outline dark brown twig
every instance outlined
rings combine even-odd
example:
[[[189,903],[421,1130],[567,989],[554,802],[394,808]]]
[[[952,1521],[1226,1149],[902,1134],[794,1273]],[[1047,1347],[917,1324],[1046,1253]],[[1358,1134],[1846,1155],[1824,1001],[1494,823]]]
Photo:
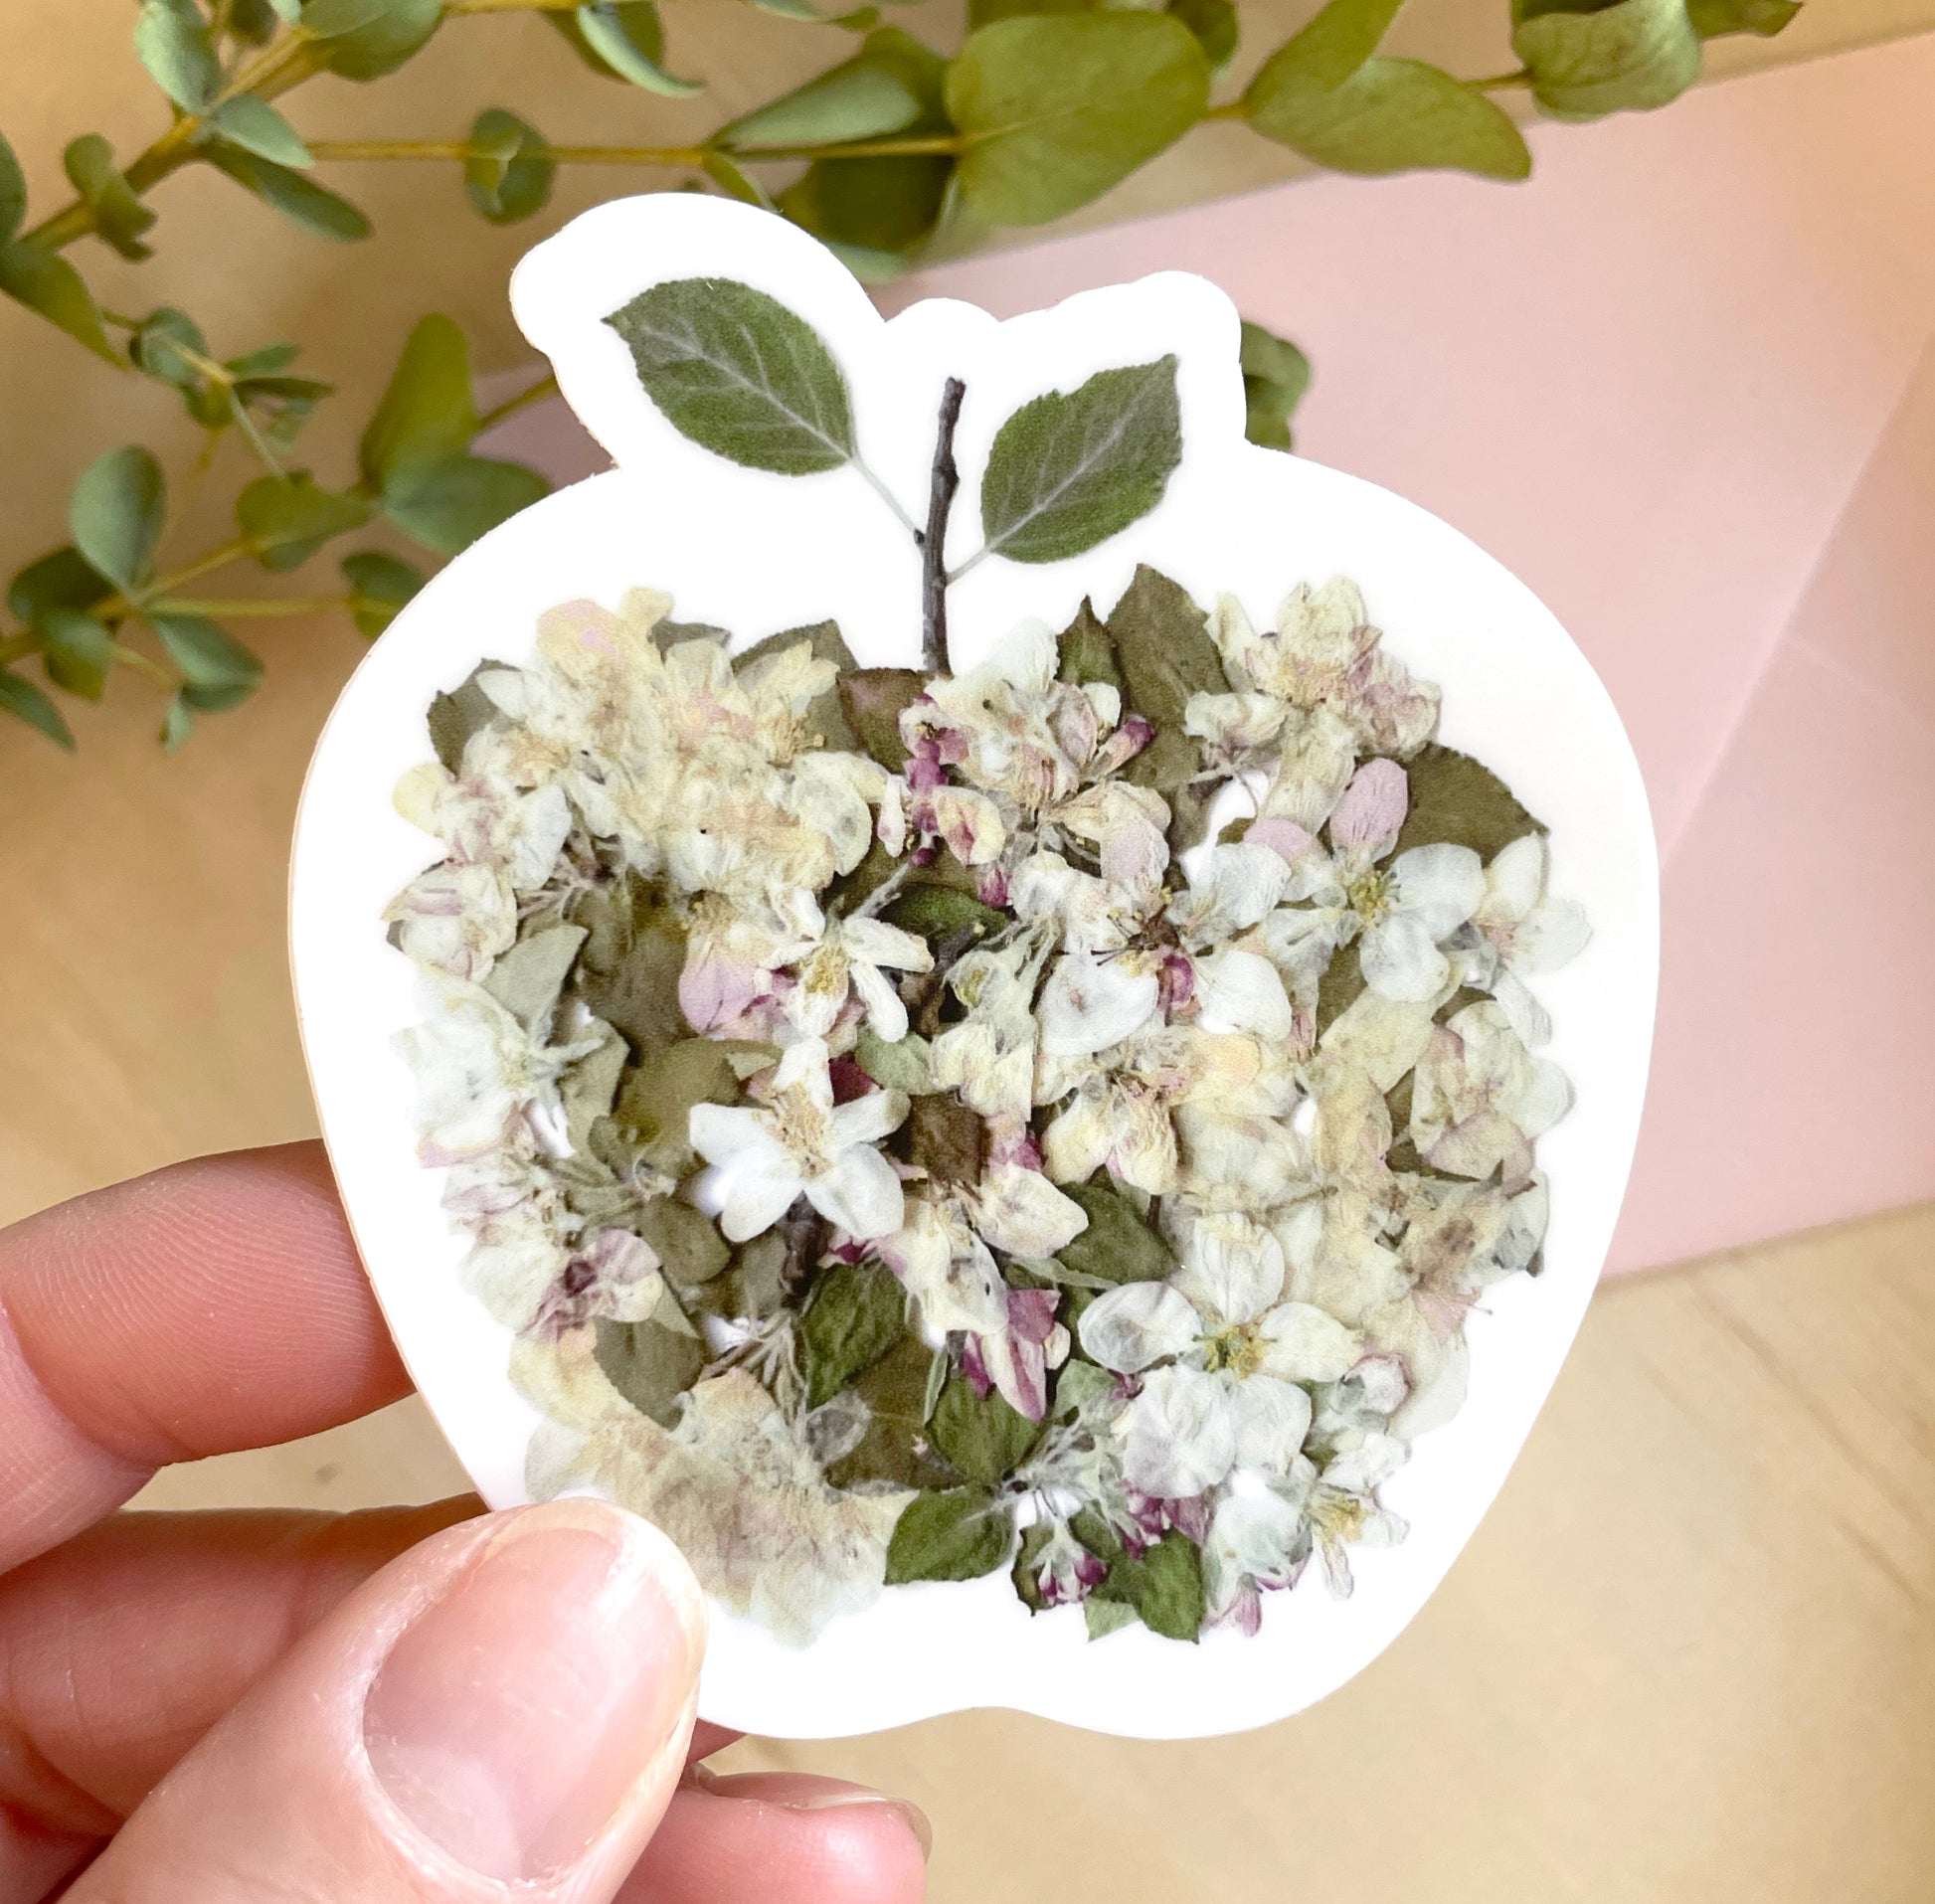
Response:
[[[950,672],[947,623],[945,543],[950,511],[959,485],[959,474],[954,455],[954,439],[965,394],[964,381],[950,377],[945,384],[940,409],[927,523],[921,539],[924,567],[924,662],[930,674]]]

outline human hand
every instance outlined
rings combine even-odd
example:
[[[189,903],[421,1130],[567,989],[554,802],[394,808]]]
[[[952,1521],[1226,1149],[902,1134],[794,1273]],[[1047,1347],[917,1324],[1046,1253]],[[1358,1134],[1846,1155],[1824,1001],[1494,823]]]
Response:
[[[595,1501],[567,1501],[482,1518],[475,1500],[362,1513],[114,1514],[160,1465],[308,1435],[399,1398],[409,1386],[362,1275],[319,1144],[194,1161],[67,1204],[0,1232],[0,1904],[477,1904],[514,1897],[526,1904],[916,1904],[924,1892],[925,1821],[915,1809],[836,1781],[787,1773],[714,1778],[697,1763],[733,1736],[693,1721],[705,1614],[694,1580],[672,1545],[642,1521]]]

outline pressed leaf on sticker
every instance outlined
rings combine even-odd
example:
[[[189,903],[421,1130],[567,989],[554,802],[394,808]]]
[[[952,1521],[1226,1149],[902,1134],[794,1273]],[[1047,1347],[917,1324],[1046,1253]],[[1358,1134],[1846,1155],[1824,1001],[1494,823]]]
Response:
[[[890,1350],[861,1373],[847,1390],[868,1406],[868,1426],[859,1444],[827,1470],[827,1479],[836,1486],[851,1487],[870,1481],[933,1490],[958,1485],[962,1477],[935,1449],[928,1431],[927,1393],[935,1356],[917,1336],[905,1332]]]
[[[1194,1642],[1199,1634],[1205,1611],[1200,1551],[1185,1535],[1171,1531],[1145,1549],[1139,1558],[1125,1554],[1113,1563],[1103,1581],[1093,1590],[1091,1599],[1127,1605],[1154,1632],[1174,1640]]]
[[[698,1377],[707,1361],[703,1340],[667,1292],[650,1317],[635,1322],[618,1322],[602,1316],[595,1320],[597,1364],[613,1385],[639,1412],[669,1428],[678,1419],[680,1398]]]
[[[1176,1259],[1166,1242],[1132,1202],[1103,1176],[1089,1182],[1061,1186],[1063,1192],[1084,1210],[1089,1223],[1059,1254],[1057,1260],[1069,1270],[1111,1285],[1162,1279],[1176,1268]]]
[[[945,1383],[928,1428],[935,1447],[965,1477],[992,1488],[1021,1466],[1041,1438],[1041,1425],[1028,1420],[992,1389],[982,1398],[965,1375],[956,1374]]]
[[[898,1518],[888,1549],[885,1578],[889,1585],[925,1581],[962,1581],[993,1573],[1006,1562],[1014,1537],[1011,1509],[983,1489],[968,1487],[917,1494]]]
[[[823,1404],[889,1351],[905,1331],[906,1293],[891,1271],[875,1262],[855,1265],[837,1264],[823,1273],[815,1284],[799,1326],[809,1409]]]
[[[1492,771],[1472,757],[1431,742],[1405,764],[1410,805],[1393,851],[1393,857],[1420,845],[1449,842],[1470,846],[1488,861],[1514,839],[1545,829]]]
[[[485,988],[534,1036],[540,1035],[549,1023],[566,978],[588,935],[584,928],[574,925],[559,925],[526,937],[497,957],[484,981]]]

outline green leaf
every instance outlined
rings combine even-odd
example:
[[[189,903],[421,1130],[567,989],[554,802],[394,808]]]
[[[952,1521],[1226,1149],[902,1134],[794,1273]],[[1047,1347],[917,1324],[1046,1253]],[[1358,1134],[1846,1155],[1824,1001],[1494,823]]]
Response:
[[[1181,587],[1149,566],[1139,564],[1131,583],[1110,613],[1108,627],[1123,676],[1126,705],[1149,720],[1159,730],[1180,730],[1190,698],[1198,692],[1225,693],[1229,686],[1218,648],[1208,630],[1207,616]]]
[[[1548,115],[1565,120],[1588,120],[1621,110],[1656,108],[1679,96],[1699,76],[1702,43],[1683,0],[1621,0],[1580,12],[1545,0],[1514,0],[1512,48],[1531,75],[1533,95]]]
[[[233,38],[248,45],[262,46],[274,36],[279,16],[275,0],[234,0],[229,12],[228,31]],[[299,17],[299,7],[294,0],[281,0],[288,8],[292,20]]]
[[[372,228],[368,219],[356,206],[300,173],[233,146],[220,144],[210,149],[210,160],[238,183],[290,222],[316,236],[348,243],[368,236]]]
[[[1058,638],[1058,676],[1063,681],[1078,684],[1102,683],[1121,690],[1123,682],[1113,640],[1106,625],[1096,615],[1091,602],[1085,598],[1074,619]]]
[[[9,584],[7,599],[11,611],[24,622],[32,623],[50,607],[88,609],[106,600],[113,592],[112,586],[71,545],[48,554],[20,570]]]
[[[640,1412],[668,1428],[677,1421],[680,1398],[702,1371],[707,1359],[703,1341],[668,1292],[651,1317],[637,1322],[618,1322],[603,1316],[595,1319],[595,1358],[601,1370],[624,1399]]]
[[[827,1479],[837,1487],[851,1487],[867,1481],[883,1481],[896,1486],[940,1489],[959,1484],[960,1477],[934,1449],[927,1435],[927,1390],[937,1359],[917,1335],[904,1334],[887,1354],[864,1371],[847,1391],[866,1403],[870,1415],[866,1433],[859,1446],[827,1469]],[[946,1355],[937,1358],[945,1370]]]
[[[856,142],[899,132],[917,122],[926,107],[922,96],[892,65],[869,58],[863,53],[725,127],[717,136],[734,149]]]
[[[15,237],[24,219],[28,201],[25,177],[10,142],[0,133],[0,246],[5,246]]]
[[[217,699],[202,700],[195,697],[201,690],[214,697],[233,694],[239,700],[257,687],[264,669],[260,658],[213,620],[201,615],[151,612],[146,616],[171,658],[182,671],[192,706],[216,712],[221,704]]]
[[[395,478],[383,493],[383,510],[388,519],[413,540],[437,554],[454,556],[491,529],[549,493],[549,482],[536,472],[519,464],[461,455],[443,462],[409,470]]]
[[[1008,923],[1004,914],[981,903],[974,895],[947,885],[921,882],[907,885],[886,908],[883,916],[891,924],[918,935],[934,947],[965,933],[977,941],[1004,929]]]
[[[359,464],[366,483],[381,491],[402,475],[448,460],[464,452],[477,432],[478,421],[472,395],[468,346],[460,329],[450,318],[433,313],[421,319],[412,331],[384,395],[360,441]]]
[[[574,986],[593,1014],[616,1027],[642,1058],[649,1058],[690,1035],[675,995],[686,952],[685,932],[648,883],[632,874],[622,881],[585,893],[574,905],[569,916],[593,935],[583,953]]]
[[[77,743],[65,718],[50,697],[34,683],[6,668],[0,668],[0,709],[33,727],[68,751],[73,752]]]
[[[689,1115],[700,1103],[731,1104],[739,1098],[739,1080],[729,1048],[722,1042],[701,1038],[688,1038],[656,1050],[625,1077],[613,1117],[630,1135],[646,1165],[678,1179],[690,1173],[698,1161],[689,1141]]]
[[[123,258],[137,261],[151,256],[151,249],[138,241],[156,222],[156,215],[142,203],[114,163],[108,140],[95,133],[74,139],[64,151],[64,168],[72,184],[93,214],[96,233]],[[0,204],[0,241],[7,237],[4,204]]]
[[[182,310],[163,306],[150,313],[129,337],[128,355],[136,367],[148,375],[188,392],[201,389],[205,375],[186,355],[209,356],[206,339],[200,329]]]
[[[114,644],[110,630],[98,620],[75,609],[57,606],[46,609],[36,620],[33,627],[44,643],[44,664],[51,679],[66,690],[92,701],[100,701],[113,660]]]
[[[1212,69],[1219,72],[1226,67],[1236,52],[1240,36],[1239,15],[1233,0],[1170,0],[1166,11],[1188,28],[1198,41]]]
[[[32,245],[18,244],[0,247],[0,291],[40,314],[117,368],[123,361],[108,337],[95,302],[83,277],[65,258]]]
[[[348,585],[359,600],[350,612],[360,632],[372,639],[384,632],[397,613],[422,588],[424,579],[420,572],[405,562],[384,553],[371,551],[354,553],[343,560],[341,570]]]
[[[360,496],[330,492],[318,486],[307,473],[298,471],[282,477],[264,476],[248,484],[237,497],[236,518],[242,533],[264,545],[256,551],[257,561],[273,573],[300,567],[328,540],[364,525],[372,511]]]
[[[183,111],[193,114],[203,112],[221,86],[220,60],[199,11],[187,0],[146,0],[136,20],[133,38],[138,58],[156,84]]]
[[[926,679],[919,671],[905,668],[857,669],[841,676],[836,686],[846,721],[866,754],[891,772],[898,773],[909,758],[899,727],[900,714],[926,691]]]
[[[144,578],[166,517],[166,484],[159,464],[149,451],[136,445],[125,445],[102,453],[78,480],[70,504],[70,527],[81,554],[101,574],[125,591]]]
[[[1090,13],[1098,10],[1100,0],[969,0],[967,18],[970,31],[998,21],[1021,17]]]
[[[885,1577],[888,1586],[928,1580],[965,1581],[997,1571],[1007,1560],[1014,1536],[1011,1510],[982,1489],[969,1487],[918,1494],[901,1513],[889,1543]]]
[[[606,319],[629,347],[640,383],[679,433],[736,464],[797,476],[842,467],[855,455],[847,389],[841,370],[817,332],[777,299],[744,283],[722,278],[684,278],[656,284]]]
[[[977,212],[995,225],[1028,225],[1052,220],[1089,203],[1164,149],[1200,118],[1206,107],[1211,68],[1189,28],[1168,16],[1131,11],[1003,20],[973,32],[948,72],[947,102],[951,119],[968,141],[959,166],[963,193]]]
[[[436,33],[442,16],[440,0],[310,0],[301,15],[302,29],[325,42],[323,53],[328,70],[354,82],[365,82],[386,76],[406,63]]]
[[[465,189],[474,207],[490,223],[509,224],[531,216],[543,208],[550,198],[556,170],[543,138],[532,126],[508,111],[492,108],[478,114],[469,135],[473,154],[464,163]]]
[[[1471,847],[1489,862],[1505,845],[1528,833],[1545,831],[1543,825],[1519,803],[1502,780],[1477,760],[1432,742],[1405,765],[1411,802],[1393,854],[1405,852],[1415,846],[1449,841]]]
[[[1142,1213],[1102,1175],[1087,1183],[1059,1186],[1088,1215],[1088,1226],[1060,1252],[1057,1261],[1068,1270],[1112,1284],[1160,1280],[1174,1271],[1177,1262],[1167,1243]]]
[[[252,95],[243,95],[223,103],[215,113],[212,122],[222,139],[262,158],[286,167],[305,169],[315,162],[307,146],[282,114],[264,99]]]
[[[1092,1641],[1099,1640],[1137,1623],[1138,1617],[1133,1607],[1118,1602],[1099,1599],[1092,1595],[1082,1603],[1088,1638]]]
[[[932,1092],[930,1042],[912,1031],[893,1043],[884,1039],[867,1024],[863,1024],[858,1034],[853,1055],[860,1068],[884,1088],[901,1090],[913,1096]]]
[[[666,1274],[679,1284],[694,1285],[705,1283],[720,1275],[731,1261],[731,1252],[712,1220],[694,1207],[670,1197],[659,1197],[646,1204],[632,1225],[656,1253]]]
[[[965,1375],[957,1374],[946,1382],[929,1425],[932,1441],[949,1463],[968,1479],[993,1487],[1022,1465],[1041,1437],[1041,1425],[1028,1420],[992,1390],[984,1397],[977,1396],[973,1385]]]
[[[988,549],[1018,562],[1046,563],[1081,554],[1129,526],[1155,506],[1182,454],[1174,355],[1169,355],[1150,363],[1099,372],[1070,394],[1052,392],[1026,403],[1005,421],[995,436],[979,489],[982,529]]]
[[[438,693],[431,702],[427,719],[428,733],[439,762],[452,775],[460,773],[464,751],[471,736],[494,721],[498,711],[478,682],[480,673],[505,664],[484,660],[452,691]],[[351,563],[388,560],[378,556],[352,556],[343,564],[346,574]]]
[[[540,1038],[549,1024],[565,980],[589,933],[583,927],[560,924],[521,939],[493,962],[483,987],[533,1035]]]
[[[890,1270],[877,1263],[834,1266],[819,1276],[799,1325],[809,1408],[822,1405],[892,1348],[905,1331],[906,1292]]]
[[[1516,125],[1491,98],[1439,69],[1414,60],[1374,57],[1335,85],[1313,80],[1285,58],[1298,48],[1295,40],[1260,71],[1243,97],[1244,111],[1256,131],[1321,165],[1347,174],[1378,175],[1418,169],[1451,169],[1511,181],[1529,176],[1530,156]]]
[[[1125,1555],[1113,1564],[1103,1582],[1093,1590],[1093,1600],[1129,1606],[1151,1630],[1170,1639],[1193,1642],[1198,1638],[1205,1612],[1200,1553],[1195,1544],[1178,1532],[1166,1533],[1138,1559]]]
[[[1295,344],[1246,319],[1241,326],[1240,360],[1247,403],[1246,434],[1249,440],[1264,446],[1289,450],[1292,446],[1291,416],[1307,392],[1311,373],[1309,360]]]
[[[578,7],[572,19],[588,50],[616,76],[651,92],[670,97],[688,97],[704,89],[702,84],[677,78],[665,71],[663,29],[654,0],[600,0]]]
[[[725,152],[709,148],[701,156],[701,168],[731,197],[770,213],[777,209],[772,198],[758,180],[743,169]]]
[[[1780,33],[1801,9],[1800,0],[1687,0],[1687,14],[1692,27],[1702,40],[1747,33],[1762,37],[1772,37]]]
[[[169,703],[158,738],[165,753],[177,752],[192,735],[194,724],[194,712],[187,700],[185,689],[176,693]]]
[[[935,1183],[972,1185],[980,1180],[986,1147],[986,1130],[980,1115],[948,1092],[912,1096],[908,1119],[897,1135],[909,1161],[924,1171]]]

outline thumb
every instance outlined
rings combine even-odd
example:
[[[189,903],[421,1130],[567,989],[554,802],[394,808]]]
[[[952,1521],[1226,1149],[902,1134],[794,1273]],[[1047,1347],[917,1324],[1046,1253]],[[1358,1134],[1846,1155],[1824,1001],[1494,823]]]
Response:
[[[679,1777],[691,1729],[704,1637],[704,1602],[684,1560],[656,1529],[603,1502],[567,1500],[476,1520],[436,1535],[383,1569],[325,1619],[166,1777],[68,1895],[78,1904],[263,1904],[267,1900],[357,1899],[357,1904],[483,1904],[516,1883],[523,1904],[608,1904],[658,1822]]]

